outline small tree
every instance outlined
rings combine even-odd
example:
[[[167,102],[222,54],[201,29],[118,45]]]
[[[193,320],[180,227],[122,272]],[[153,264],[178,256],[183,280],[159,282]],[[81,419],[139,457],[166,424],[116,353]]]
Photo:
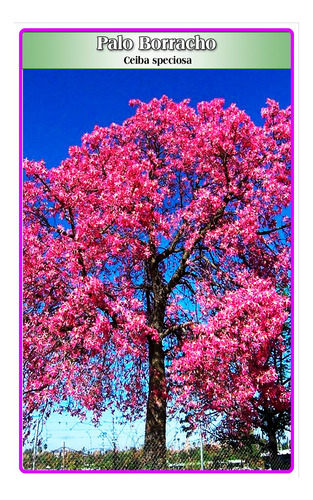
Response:
[[[263,111],[264,127],[257,127],[245,112],[232,105],[225,110],[221,99],[200,103],[195,111],[186,100],[178,104],[164,96],[146,104],[139,101],[130,101],[138,107],[136,113],[122,124],[103,128],[96,126],[93,132],[84,136],[80,147],[71,147],[67,158],[57,168],[47,169],[44,163],[25,160],[24,210],[24,382],[25,425],[28,429],[32,414],[39,411],[48,415],[54,406],[65,407],[74,415],[93,410],[95,422],[107,408],[117,408],[131,419],[146,414],[145,459],[151,460],[157,449],[160,457],[153,465],[156,469],[164,467],[167,408],[179,403],[189,410],[199,401],[187,399],[180,387],[189,382],[207,390],[207,378],[192,370],[186,371],[182,355],[192,357],[205,345],[210,348],[214,324],[221,321],[220,332],[231,329],[228,352],[233,350],[233,339],[247,320],[249,327],[243,336],[238,335],[236,363],[248,363],[246,348],[253,346],[254,352],[265,357],[274,342],[278,342],[285,315],[286,302],[277,286],[288,282],[289,252],[285,246],[281,253],[272,250],[281,246],[282,231],[288,231],[289,221],[281,218],[290,201],[290,109],[280,110],[277,103],[271,100]],[[237,378],[243,377],[243,401],[251,396],[252,385],[247,386],[241,368]],[[265,306],[274,326],[266,329],[260,311]],[[274,381],[274,371],[266,372],[270,386]],[[247,295],[251,296],[251,307],[245,307]],[[260,377],[258,368],[250,377]]]

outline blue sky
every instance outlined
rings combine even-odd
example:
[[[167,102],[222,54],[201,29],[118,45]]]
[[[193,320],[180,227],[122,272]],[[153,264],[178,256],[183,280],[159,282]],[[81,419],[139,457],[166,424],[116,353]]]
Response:
[[[107,126],[112,122],[121,123],[136,111],[128,105],[129,99],[136,98],[146,101],[164,94],[178,102],[186,98],[191,98],[190,106],[195,106],[198,102],[219,97],[224,98],[227,106],[234,102],[240,108],[245,110],[258,125],[262,123],[259,110],[265,106],[267,97],[278,101],[283,108],[291,103],[291,76],[289,70],[165,70],[23,70],[23,156],[33,160],[45,160],[48,167],[55,167],[68,155],[68,146],[80,144],[82,135],[92,130],[94,125]],[[100,436],[102,430],[106,428],[108,435],[112,432],[111,419],[106,415],[100,429],[93,429],[88,423],[78,424],[78,420],[54,414],[50,419],[42,435],[49,449],[59,448],[64,440],[70,448],[76,449],[102,447],[104,438]],[[143,423],[137,431],[137,436],[143,437]],[[168,431],[175,434],[175,425]],[[120,436],[123,444],[129,444]]]
[[[221,97],[225,99],[227,105],[235,102],[239,108],[244,109],[257,124],[261,124],[260,110],[265,104],[268,97],[279,101],[282,108],[288,106],[291,101],[290,70],[196,70],[192,69],[132,70],[23,70],[23,156],[33,160],[45,160],[48,167],[56,166],[68,155],[68,146],[79,145],[83,134],[92,130],[95,125],[106,126],[113,122],[121,123],[136,111],[127,104],[131,98],[138,98],[146,102],[155,97],[159,98],[164,94],[178,102],[186,98],[191,98],[190,106],[194,106],[201,101]]]

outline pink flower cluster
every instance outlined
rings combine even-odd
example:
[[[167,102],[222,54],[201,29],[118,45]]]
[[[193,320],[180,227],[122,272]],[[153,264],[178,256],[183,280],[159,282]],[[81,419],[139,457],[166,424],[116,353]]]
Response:
[[[221,296],[215,296],[203,285],[199,296],[202,312],[203,323],[193,327],[189,339],[182,344],[170,368],[171,375],[175,389],[174,408],[182,407],[187,414],[194,413],[194,425],[209,411],[217,411],[230,421],[238,419],[242,422],[260,424],[260,407],[270,407],[280,411],[288,409],[290,404],[290,392],[278,379],[278,374],[275,368],[276,359],[283,354],[285,348],[282,334],[283,326],[287,319],[290,299],[277,293],[269,280],[247,277],[244,281],[244,286],[234,291],[230,291]]]

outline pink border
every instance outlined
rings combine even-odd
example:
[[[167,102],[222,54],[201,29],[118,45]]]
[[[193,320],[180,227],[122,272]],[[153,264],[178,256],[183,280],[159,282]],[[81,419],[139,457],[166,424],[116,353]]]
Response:
[[[295,436],[294,427],[294,306],[294,145],[294,33],[291,29],[277,28],[263,29],[235,28],[223,29],[217,28],[213,29],[201,28],[177,28],[169,29],[151,28],[147,29],[141,28],[119,28],[97,29],[93,28],[79,29],[72,28],[66,29],[43,29],[39,28],[31,29],[21,29],[19,36],[19,161],[20,165],[19,178],[19,358],[20,362],[19,395],[19,436],[20,440],[19,461],[20,472],[34,474],[60,474],[77,473],[81,474],[108,473],[139,473],[184,474],[192,473],[209,474],[285,474],[291,473],[294,469],[294,440]],[[40,470],[27,470],[23,469],[22,431],[22,395],[23,391],[22,386],[22,286],[23,282],[22,275],[22,195],[23,177],[22,172],[23,150],[23,137],[22,133],[23,129],[23,70],[22,66],[23,56],[23,44],[22,39],[25,32],[196,32],[288,32],[291,37],[291,127],[292,153],[291,159],[292,185],[291,221],[292,219],[291,234],[292,241],[291,250],[291,264],[292,268],[291,277],[291,387],[292,391],[291,408],[291,466],[289,470],[269,471],[265,470],[253,471],[217,471],[205,470],[201,471],[195,470],[190,471],[176,470],[161,471],[127,470],[112,470],[90,471],[76,470],[72,471]]]

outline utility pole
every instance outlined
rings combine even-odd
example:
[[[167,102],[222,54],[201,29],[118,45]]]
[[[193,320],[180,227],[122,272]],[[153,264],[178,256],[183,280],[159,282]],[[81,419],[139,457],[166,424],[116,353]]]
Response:
[[[37,421],[35,435],[34,441],[33,456],[33,465],[32,469],[35,470],[36,461],[37,447],[38,434],[39,424],[39,416]]]
[[[203,449],[202,432],[201,425],[199,425],[199,429],[200,443],[200,452],[201,466],[201,470],[204,470],[203,459]]]
[[[65,469],[65,442],[63,442],[62,453],[62,467],[64,471]]]
[[[113,462],[114,470],[118,469],[117,468],[117,461],[116,463],[117,455],[116,457],[117,449],[116,445],[115,430],[115,425],[114,416],[112,416],[112,432],[113,450]]]

